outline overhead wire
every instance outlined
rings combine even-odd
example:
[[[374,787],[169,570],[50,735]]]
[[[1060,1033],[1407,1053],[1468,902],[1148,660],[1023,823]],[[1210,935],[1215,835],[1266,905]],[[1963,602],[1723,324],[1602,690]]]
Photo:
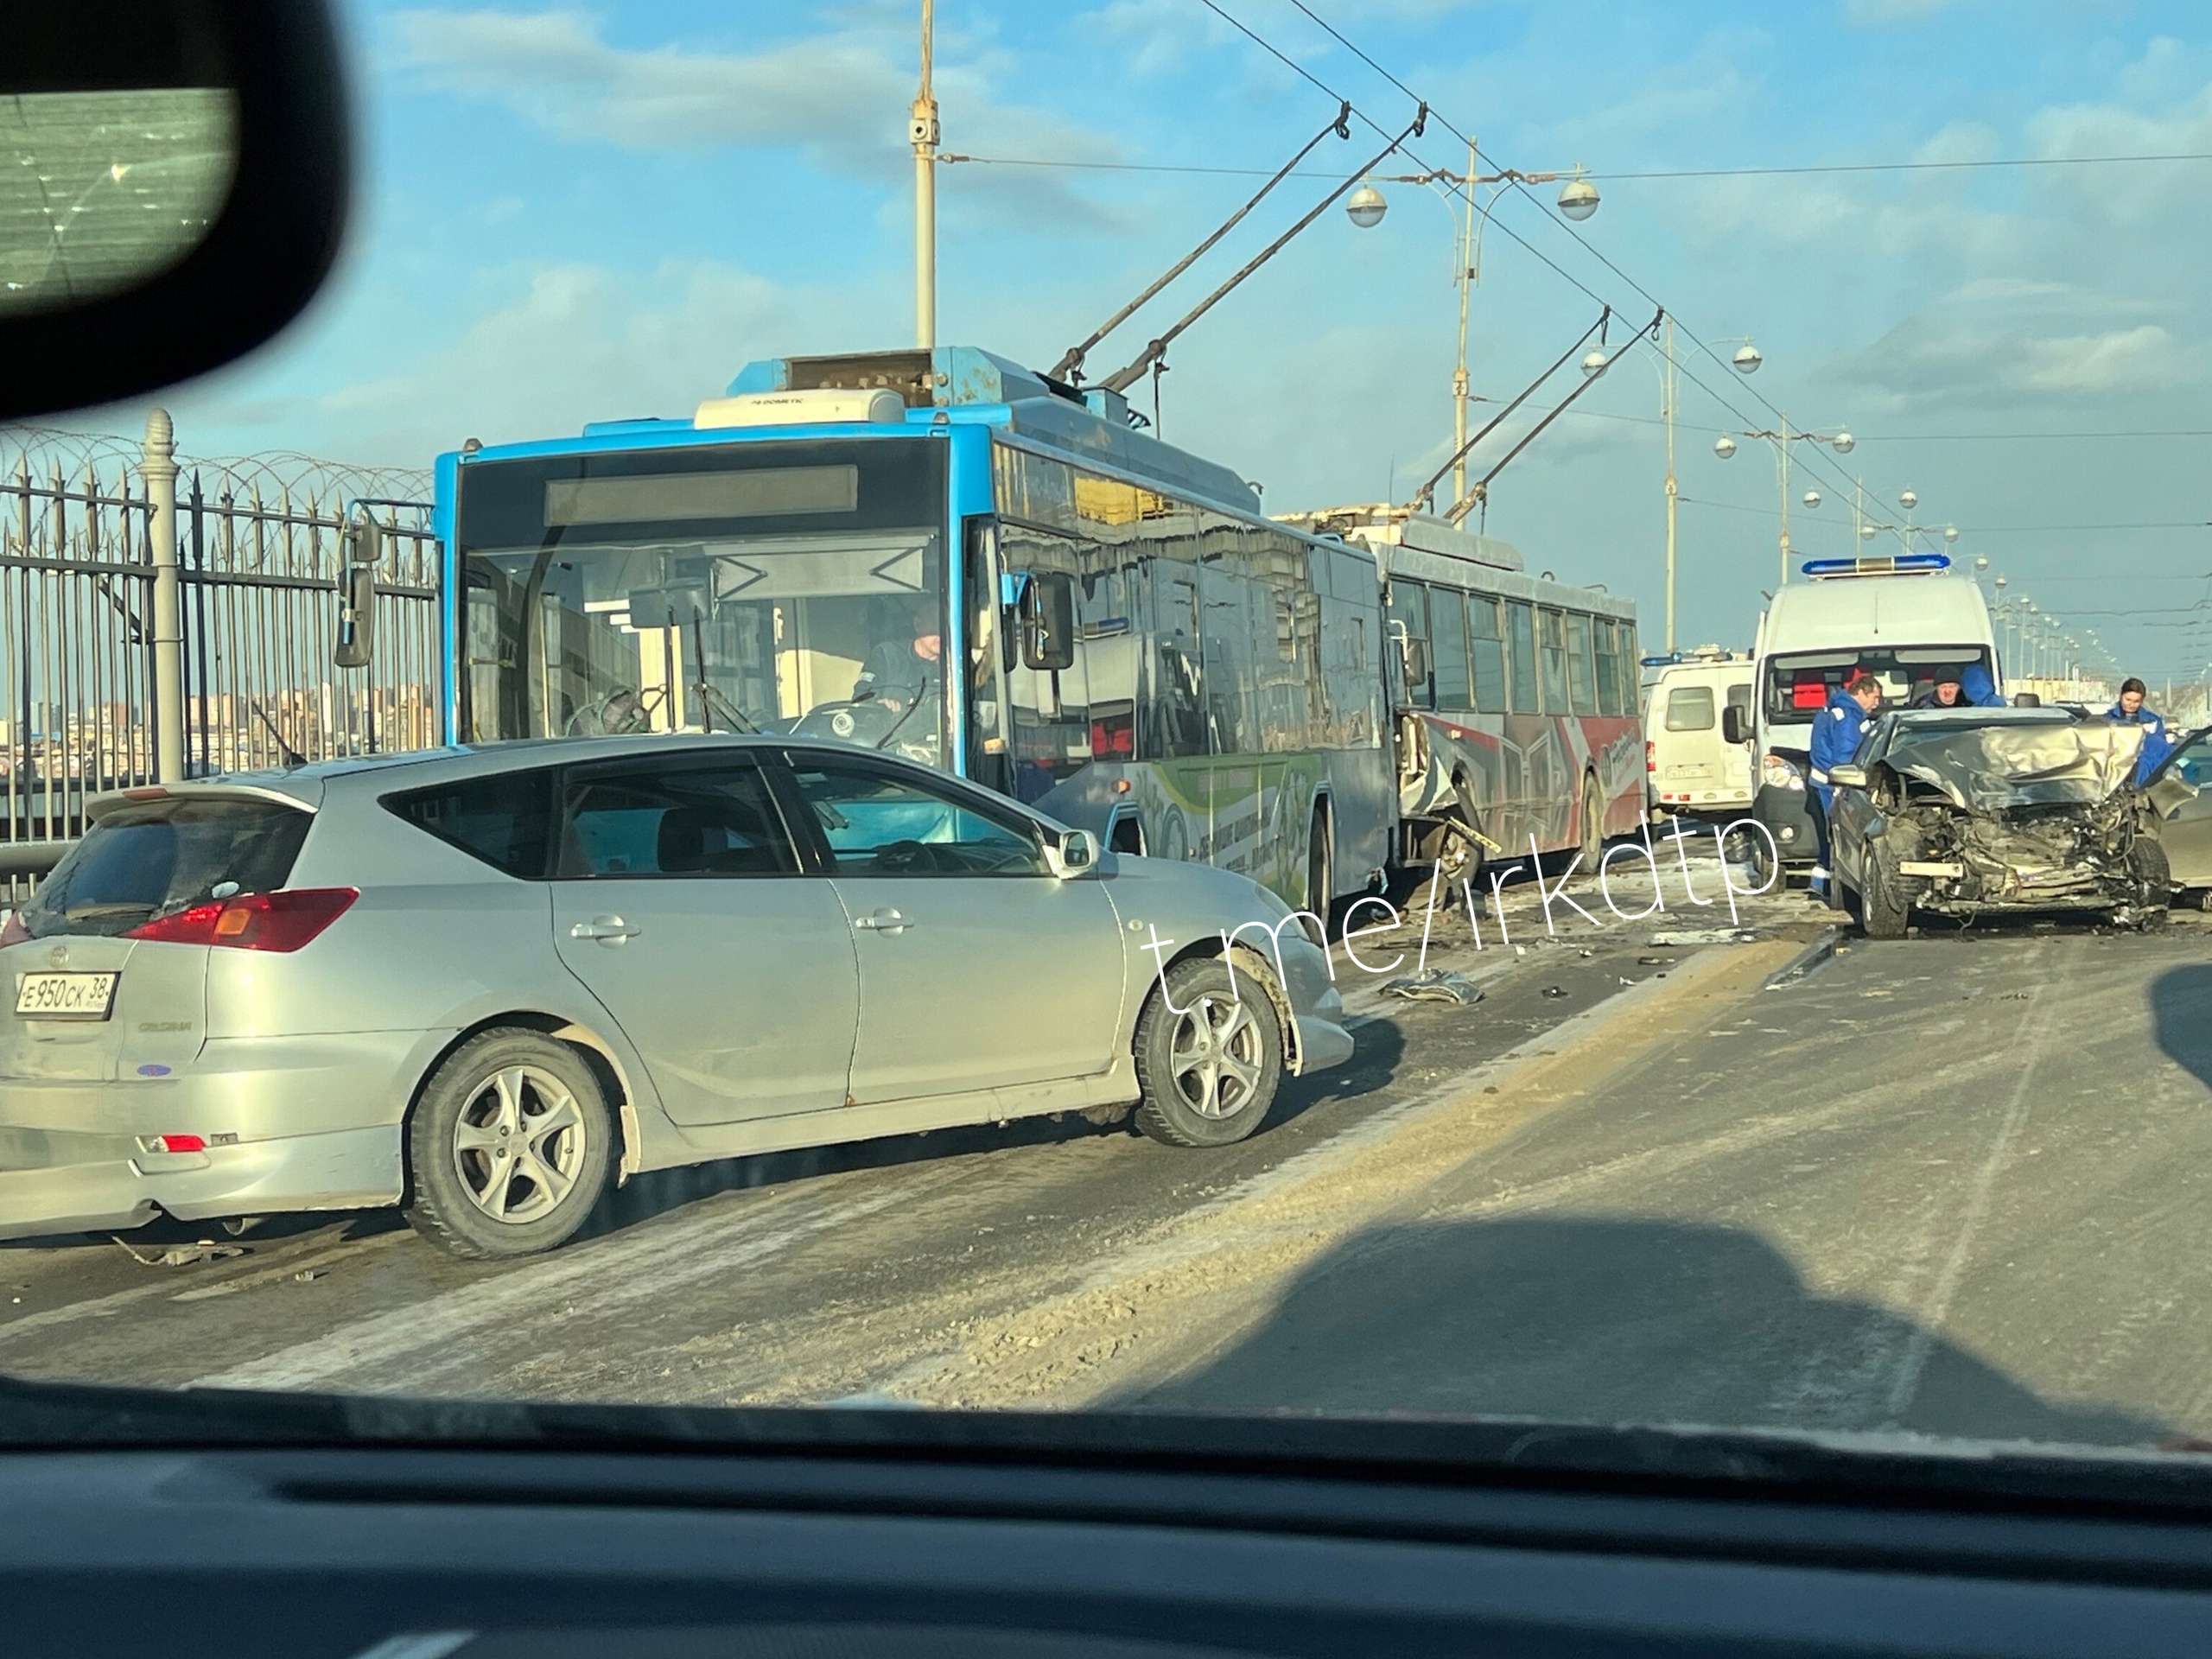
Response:
[[[1476,140],[1458,128],[1446,113],[1425,101],[1403,81],[1330,23],[1303,0],[1291,0],[1295,8],[1406,96],[1430,109],[1438,122],[1469,147],[1471,154],[1503,172],[1511,188],[1632,289],[1649,304],[1664,312],[1698,351],[1734,373],[1734,365],[1725,359],[1675,312],[1589,239],[1572,222],[1560,216],[1528,188],[1527,182],[1483,149]],[[1323,86],[1318,79],[1231,16],[1213,0],[1201,2],[1315,85]],[[1758,424],[1675,359],[1674,372],[1737,416],[1746,428]],[[1490,221],[1590,296],[1602,303],[1610,303],[1498,220]],[[1857,480],[1834,464],[1828,455],[1816,451],[1817,463],[1827,465],[1832,480],[1846,488],[1856,488]],[[1787,419],[1775,404],[1753,386],[1751,395],[1773,415],[1786,434],[1789,429]],[[1376,124],[1363,113],[1362,118]]]

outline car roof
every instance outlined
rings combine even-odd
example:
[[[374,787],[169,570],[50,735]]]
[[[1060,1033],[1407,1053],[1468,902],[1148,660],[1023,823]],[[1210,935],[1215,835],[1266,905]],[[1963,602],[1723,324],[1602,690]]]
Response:
[[[168,785],[161,792],[172,795],[245,793],[289,799],[315,810],[334,787],[346,791],[359,782],[372,779],[378,793],[548,765],[575,765],[660,753],[694,754],[718,750],[841,753],[922,771],[994,800],[1006,799],[973,782],[860,744],[812,734],[660,734],[580,738],[541,738],[443,747],[390,754],[336,758],[289,769],[226,774]],[[125,801],[149,797],[151,789],[105,795],[90,804],[94,816]],[[1058,821],[1020,803],[1005,801],[1030,817],[1057,826]]]

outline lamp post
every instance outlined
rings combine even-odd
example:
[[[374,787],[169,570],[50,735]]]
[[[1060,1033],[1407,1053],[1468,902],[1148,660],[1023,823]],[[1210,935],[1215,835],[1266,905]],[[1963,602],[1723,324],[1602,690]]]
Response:
[[[915,284],[916,344],[925,350],[934,348],[936,334],[936,248],[934,201],[934,171],[940,134],[938,107],[932,92],[933,0],[922,0],[919,89],[910,112],[910,134],[915,164],[916,251]]]
[[[1505,169],[1489,175],[1480,174],[1478,141],[1470,137],[1466,172],[1459,175],[1446,170],[1387,177],[1384,181],[1448,188],[1448,201],[1454,218],[1455,253],[1454,280],[1459,290],[1457,350],[1452,382],[1454,452],[1461,456],[1452,467],[1453,500],[1464,499],[1467,491],[1465,459],[1468,412],[1471,397],[1466,353],[1471,289],[1479,284],[1483,237],[1496,202],[1513,186],[1565,181],[1556,200],[1559,212],[1575,223],[1587,220],[1598,211],[1601,198],[1598,188],[1579,164],[1568,174]],[[1382,220],[1388,202],[1371,180],[1347,204],[1346,212],[1357,226],[1368,229]],[[1493,187],[1487,200],[1478,205],[1477,190],[1484,186]]]
[[[1779,547],[1782,583],[1789,582],[1791,547],[1789,533],[1789,486],[1790,445],[1806,442],[1827,444],[1840,455],[1849,454],[1855,447],[1855,439],[1847,428],[1827,433],[1790,429],[1785,414],[1781,414],[1780,429],[1748,431],[1739,435],[1742,438],[1764,440],[1771,445],[1776,454],[1780,507]],[[1736,353],[1736,365],[1741,372],[1754,372],[1761,360],[1755,348],[1747,344]],[[1733,439],[1725,433],[1715,443],[1714,452],[1722,461],[1733,457],[1738,447]],[[1807,505],[1817,505],[1817,492],[1808,493]],[[1751,356],[1749,365],[1744,360],[1747,352]]]

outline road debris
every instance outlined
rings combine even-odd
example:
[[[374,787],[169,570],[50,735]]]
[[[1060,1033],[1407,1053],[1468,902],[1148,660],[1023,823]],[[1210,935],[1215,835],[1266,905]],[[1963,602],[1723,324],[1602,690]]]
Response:
[[[150,1255],[143,1254],[118,1236],[111,1236],[113,1242],[140,1265],[149,1267],[179,1267],[218,1262],[248,1254],[246,1247],[236,1245],[219,1245],[209,1240],[202,1240],[192,1244],[173,1245]]]
[[[1652,947],[1667,947],[1719,944],[1757,942],[1757,936],[1748,929],[1711,928],[1655,934],[1646,942]]]
[[[1484,992],[1464,975],[1440,968],[1432,968],[1413,976],[1398,976],[1387,982],[1381,987],[1382,993],[1403,999],[1445,1001],[1465,1006],[1482,1000]]]

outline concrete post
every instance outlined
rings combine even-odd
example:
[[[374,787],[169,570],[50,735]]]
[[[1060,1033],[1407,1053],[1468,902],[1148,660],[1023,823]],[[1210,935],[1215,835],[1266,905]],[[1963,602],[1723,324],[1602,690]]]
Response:
[[[153,703],[155,777],[162,784],[181,783],[185,778],[185,700],[181,645],[181,599],[179,571],[176,501],[177,466],[172,420],[167,410],[155,409],[148,415],[141,467],[151,506],[149,537],[153,573]]]

